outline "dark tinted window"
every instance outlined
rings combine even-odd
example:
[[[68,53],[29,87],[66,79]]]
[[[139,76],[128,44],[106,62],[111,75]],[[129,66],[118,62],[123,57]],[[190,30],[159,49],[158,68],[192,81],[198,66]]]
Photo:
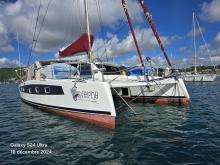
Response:
[[[104,74],[120,74],[120,70],[119,67],[106,65],[98,64],[97,67],[100,68],[105,68]]]
[[[82,77],[87,78],[91,78],[92,77],[91,72],[91,65],[89,64],[83,64],[82,64],[80,69],[79,67],[80,74]]]

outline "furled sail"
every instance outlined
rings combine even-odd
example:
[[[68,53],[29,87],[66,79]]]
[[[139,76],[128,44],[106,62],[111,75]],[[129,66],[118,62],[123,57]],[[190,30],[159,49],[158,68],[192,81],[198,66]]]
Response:
[[[74,42],[68,46],[68,47],[61,51],[59,51],[59,55],[60,57],[64,57],[73,56],[75,54],[85,52],[89,53],[88,52],[90,48],[89,47],[89,41],[88,34],[86,33],[84,34],[78,39]],[[92,48],[94,37],[93,35],[90,35],[91,46]]]

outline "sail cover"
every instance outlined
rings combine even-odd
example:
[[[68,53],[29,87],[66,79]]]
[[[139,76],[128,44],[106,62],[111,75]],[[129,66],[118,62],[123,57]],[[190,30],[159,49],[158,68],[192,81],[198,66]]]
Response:
[[[86,33],[84,34],[78,39],[66,48],[64,50],[60,51],[59,52],[59,56],[62,57],[66,57],[71,56],[77,53],[86,52],[88,53],[89,49],[89,45],[88,34]],[[93,35],[90,35],[91,46],[92,48],[94,37]]]

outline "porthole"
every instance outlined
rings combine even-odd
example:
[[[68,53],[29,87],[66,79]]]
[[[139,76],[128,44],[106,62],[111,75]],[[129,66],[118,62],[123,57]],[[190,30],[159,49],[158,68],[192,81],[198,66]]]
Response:
[[[50,88],[48,87],[43,88],[45,89],[45,93],[50,93]]]
[[[39,87],[35,87],[35,92],[38,93],[39,93]]]

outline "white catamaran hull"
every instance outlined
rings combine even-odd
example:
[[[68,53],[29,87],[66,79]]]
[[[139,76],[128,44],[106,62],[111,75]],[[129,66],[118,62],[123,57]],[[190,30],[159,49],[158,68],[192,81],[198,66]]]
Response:
[[[191,82],[210,82],[215,81],[216,77],[216,74],[198,74],[194,75],[184,75],[184,81]]]
[[[67,80],[58,80],[48,79],[46,80],[32,80],[24,82],[19,85],[21,99],[25,102],[38,107],[42,109],[53,113],[71,118],[89,122],[104,126],[111,128],[115,128],[115,120],[116,114],[113,100],[111,91],[108,83],[104,82],[81,81]]]
[[[171,77],[163,78],[159,78],[152,80],[152,79],[146,82],[143,77],[144,76],[123,76],[117,77],[117,75],[105,75],[104,80],[105,78],[105,81],[109,82],[112,88],[114,88],[112,91],[113,96],[121,96],[126,99],[129,100],[134,99],[134,101],[149,102],[159,104],[169,104],[188,105],[189,103],[190,98],[187,90],[182,78]],[[100,76],[99,79],[101,78]]]

